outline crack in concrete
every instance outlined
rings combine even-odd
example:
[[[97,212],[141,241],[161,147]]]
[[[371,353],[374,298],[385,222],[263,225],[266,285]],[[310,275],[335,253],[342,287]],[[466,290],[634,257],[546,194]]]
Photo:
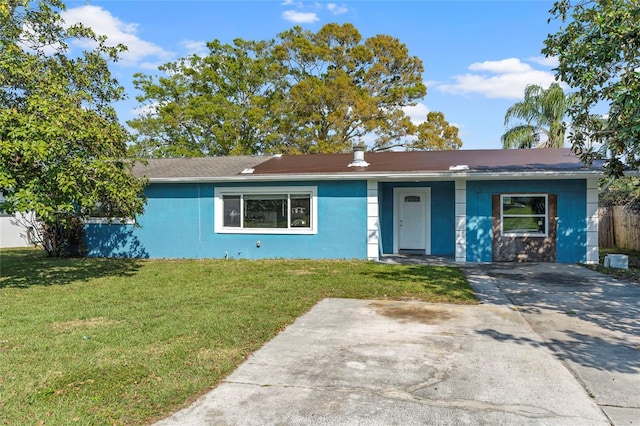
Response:
[[[361,393],[372,394],[400,401],[414,402],[419,404],[441,408],[455,408],[468,411],[477,411],[500,412],[514,414],[528,418],[567,417],[536,406],[496,404],[490,402],[473,400],[455,399],[441,400],[421,397],[411,392],[424,388],[432,384],[438,383],[438,381],[430,381],[421,383],[407,388],[407,391],[398,389],[383,389],[379,390],[359,387],[331,386],[313,386],[278,384],[260,384],[256,383],[224,381],[224,383],[240,385],[262,387],[279,387],[287,389],[302,389],[314,391],[330,391],[344,393]]]

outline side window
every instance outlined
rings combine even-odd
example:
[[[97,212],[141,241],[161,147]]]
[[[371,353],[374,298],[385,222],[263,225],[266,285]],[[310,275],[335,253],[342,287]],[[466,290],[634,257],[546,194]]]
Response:
[[[94,207],[84,215],[89,217],[85,221],[85,223],[104,224],[108,223],[125,224],[134,224],[135,220],[127,217],[120,212],[112,208],[108,205],[98,202]]]

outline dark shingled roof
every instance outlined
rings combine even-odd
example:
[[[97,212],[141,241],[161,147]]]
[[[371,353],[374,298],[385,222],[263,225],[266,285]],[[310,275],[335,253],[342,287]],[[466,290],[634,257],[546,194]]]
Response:
[[[365,153],[365,161],[370,164],[366,167],[347,167],[354,159],[353,153],[337,154],[291,155],[275,156],[240,156],[162,159],[149,159],[147,165],[136,164],[133,172],[137,175],[159,180],[222,179],[243,176],[248,178],[252,176],[299,175],[324,175],[339,174],[357,176],[361,174],[385,174],[438,173],[559,172],[602,171],[601,164],[596,164],[590,169],[585,169],[579,158],[571,153],[570,149],[548,149],[537,149],[425,151]],[[451,166],[468,166],[457,172],[450,172]],[[255,169],[249,174],[242,174],[244,169]]]
[[[258,156],[228,156],[224,157],[171,158],[163,159],[151,159],[147,160],[147,164],[136,163],[134,170],[134,174],[139,177],[143,176],[153,179],[187,178],[218,177],[227,177],[239,174],[245,169],[254,167],[258,164],[267,160],[272,157]]]
[[[468,150],[365,153],[365,160],[370,165],[366,167],[347,167],[353,159],[353,154],[328,154],[293,156],[283,156],[279,158],[273,158],[255,167],[254,175],[267,174],[309,174],[344,173],[367,173],[388,172],[392,173],[437,172],[449,171],[451,166],[466,165],[469,172],[480,171],[575,171],[583,169],[583,163],[568,149],[548,149]]]

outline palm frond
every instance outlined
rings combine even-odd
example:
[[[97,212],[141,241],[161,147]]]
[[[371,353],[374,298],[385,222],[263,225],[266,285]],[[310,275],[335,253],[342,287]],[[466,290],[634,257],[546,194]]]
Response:
[[[502,145],[503,149],[509,149],[516,148],[520,149],[533,147],[535,143],[534,139],[535,127],[527,125],[518,125],[507,130],[501,138]]]
[[[526,86],[524,94],[524,100],[516,103],[508,109],[505,115],[505,126],[511,126],[502,137],[503,148],[527,148],[543,146],[548,147],[564,147],[564,142],[566,126],[563,120],[569,110],[578,100],[576,94],[565,94],[561,86],[557,83],[552,83],[547,90],[536,84]],[[534,134],[544,134],[547,138],[546,142],[539,144],[535,139]]]

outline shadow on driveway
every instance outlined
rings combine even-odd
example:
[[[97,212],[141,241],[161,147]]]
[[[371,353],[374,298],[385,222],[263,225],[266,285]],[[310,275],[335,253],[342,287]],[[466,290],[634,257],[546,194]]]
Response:
[[[640,422],[640,328],[640,285],[607,276],[577,265],[549,264],[498,264],[466,265],[462,268],[481,303],[508,306],[520,313],[558,359],[562,360],[606,413],[614,424],[636,424]],[[540,342],[499,332],[491,328],[478,331],[499,341],[539,347]]]

